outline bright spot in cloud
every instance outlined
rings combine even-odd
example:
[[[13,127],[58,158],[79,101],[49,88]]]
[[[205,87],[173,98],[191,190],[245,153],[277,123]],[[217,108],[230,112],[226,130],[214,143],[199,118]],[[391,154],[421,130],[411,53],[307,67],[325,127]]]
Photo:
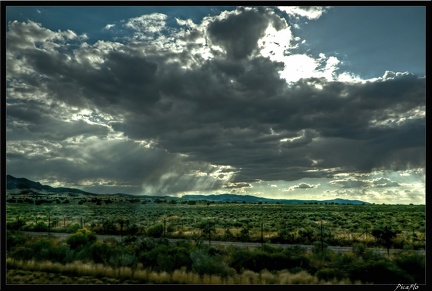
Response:
[[[330,7],[318,6],[277,6],[278,9],[285,12],[289,15],[299,17],[304,17],[308,19],[313,20],[320,18],[324,12],[325,13],[329,8]]]

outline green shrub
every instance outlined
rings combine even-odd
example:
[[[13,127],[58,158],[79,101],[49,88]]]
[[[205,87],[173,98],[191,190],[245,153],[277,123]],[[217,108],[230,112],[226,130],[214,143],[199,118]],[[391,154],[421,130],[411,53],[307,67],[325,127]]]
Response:
[[[94,263],[100,263],[107,264],[112,254],[113,254],[112,247],[107,243],[99,241],[97,241],[91,245],[89,249],[89,254]]]
[[[139,255],[139,262],[141,262],[144,266],[149,267],[153,267],[157,266],[158,262],[158,256],[161,254],[167,253],[169,249],[169,247],[160,243],[153,248],[147,251],[142,251]]]
[[[157,246],[157,243],[155,239],[151,238],[145,238],[138,242],[137,243],[138,247],[138,251],[141,252],[146,252],[151,250]]]
[[[42,253],[43,259],[54,262],[59,262],[64,263],[68,252],[70,251],[67,245],[63,244],[59,244],[61,245],[52,245],[51,247],[44,249]]]
[[[10,253],[11,257],[15,258],[13,259],[26,260],[31,260],[33,257],[33,251],[31,248],[24,246],[18,246]]]
[[[72,225],[67,228],[66,232],[69,233],[74,233],[78,231],[81,227],[80,228],[80,224],[76,223]]]
[[[6,233],[6,240],[7,250],[12,249],[17,246],[25,244],[25,243],[27,240],[25,236],[19,233],[13,232],[9,230],[7,230]]]
[[[197,250],[191,252],[190,256],[192,261],[192,271],[197,273],[200,275],[219,275],[224,277],[234,274],[235,270],[231,268],[218,256],[210,256],[206,251],[202,250]]]
[[[250,270],[256,272],[258,272],[264,269],[271,271],[296,268],[297,267],[302,267],[308,265],[307,259],[301,255],[298,256],[282,250],[270,247],[266,247],[256,250],[242,250],[232,251],[230,255],[230,265],[238,272],[245,270]]]
[[[7,222],[6,225],[6,229],[13,230],[18,230],[24,227],[25,227],[25,221],[17,219],[17,220],[11,222]]]
[[[48,231],[48,226],[45,222],[39,221],[41,222],[37,222],[33,227],[33,231],[37,231],[44,232]]]
[[[183,267],[190,271],[192,265],[192,261],[189,250],[183,247],[172,247],[166,250],[168,251],[160,254],[156,257],[158,258],[157,265],[158,269],[164,271],[171,272],[175,270]]]
[[[91,244],[96,241],[96,235],[87,229],[85,228],[81,228],[83,229],[78,229],[75,233],[75,234],[70,235],[66,240],[66,242],[70,247],[73,250],[81,248],[87,245],[87,244]]]
[[[146,234],[151,237],[157,238],[162,237],[162,236],[164,232],[164,228],[163,224],[157,224],[153,226],[152,226],[147,229]]]
[[[33,240],[30,240],[26,245],[32,249],[33,249],[33,251],[36,259],[40,257],[42,252],[44,249],[48,249],[52,247],[52,243],[51,239],[46,237],[43,237],[39,239],[37,238]]]
[[[399,268],[405,272],[413,277],[413,282],[420,284],[425,284],[425,257],[414,252],[404,252],[399,255],[393,260]]]
[[[361,258],[364,254],[367,249],[367,246],[363,243],[354,243],[352,247],[352,251],[357,257]]]
[[[387,259],[384,258],[377,261],[371,261],[358,263],[356,266],[351,266],[350,280],[354,281],[358,280],[366,284],[398,284],[401,282],[415,282],[413,277],[402,270],[398,266]]]

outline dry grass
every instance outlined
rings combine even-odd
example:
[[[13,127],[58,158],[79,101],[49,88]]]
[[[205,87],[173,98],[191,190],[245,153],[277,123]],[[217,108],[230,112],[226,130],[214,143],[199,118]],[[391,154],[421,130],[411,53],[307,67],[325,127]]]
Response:
[[[341,280],[321,281],[316,277],[304,271],[293,274],[286,270],[284,270],[274,273],[264,270],[258,273],[247,270],[239,274],[223,277],[216,275],[205,275],[201,276],[193,272],[189,272],[184,268],[178,269],[171,273],[154,271],[148,268],[144,269],[140,266],[134,271],[127,267],[115,269],[98,264],[85,263],[77,261],[69,264],[64,265],[47,261],[43,262],[32,261],[15,261],[11,259],[7,259],[7,283],[10,284],[187,284],[228,285],[243,284],[241,285],[284,284],[353,284],[348,280]]]

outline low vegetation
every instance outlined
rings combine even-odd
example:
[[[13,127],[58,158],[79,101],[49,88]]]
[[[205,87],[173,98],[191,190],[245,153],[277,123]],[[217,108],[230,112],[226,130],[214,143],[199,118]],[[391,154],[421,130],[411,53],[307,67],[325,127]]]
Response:
[[[200,201],[194,205],[158,198],[151,201],[147,199],[111,199],[72,197],[50,197],[51,203],[45,204],[26,203],[24,199],[37,200],[50,198],[22,198],[6,204],[7,228],[13,230],[59,232],[73,233],[79,228],[87,228],[96,234],[145,235],[152,237],[195,239],[204,236],[213,240],[297,244],[311,244],[316,241],[325,241],[328,245],[343,246],[351,246],[355,243],[363,243],[369,247],[384,247],[404,249],[425,249],[426,219],[425,205],[303,205],[215,203]],[[394,233],[390,239],[386,241],[386,234]],[[387,229],[385,237],[380,235]]]
[[[409,250],[398,253],[389,257],[378,254],[366,249],[363,245],[356,245],[351,253],[337,254],[326,248],[322,251],[319,246],[310,253],[299,247],[285,249],[272,247],[265,244],[256,249],[242,249],[234,247],[213,247],[198,241],[185,240],[170,244],[167,239],[127,237],[121,242],[114,240],[98,240],[93,232],[83,228],[70,235],[65,239],[49,236],[28,236],[19,232],[7,231],[7,284],[53,284],[57,283],[107,284],[373,284],[397,284],[401,282],[414,282],[421,284],[425,282],[425,257]]]
[[[301,205],[230,203],[217,203],[206,201],[190,201],[172,200],[162,197],[147,199],[108,196],[88,197],[80,195],[46,195],[38,196],[8,195],[6,204],[7,248],[7,283],[18,284],[72,283],[93,284],[367,284],[387,284],[414,283],[421,284],[425,282],[425,257],[416,251],[425,249],[425,205]],[[259,242],[260,247],[254,249],[213,246],[212,241]],[[273,247],[269,244],[314,245],[311,253],[300,247],[288,248]],[[352,252],[336,253],[326,246],[353,246]],[[24,231],[47,232],[48,236],[27,236]],[[98,235],[118,235],[121,239],[98,240]],[[64,232],[69,234],[65,239],[48,235],[54,232]],[[375,252],[371,248],[387,249],[387,253]],[[171,238],[182,239],[179,243],[168,243]],[[395,253],[389,251],[393,248],[402,250]]]

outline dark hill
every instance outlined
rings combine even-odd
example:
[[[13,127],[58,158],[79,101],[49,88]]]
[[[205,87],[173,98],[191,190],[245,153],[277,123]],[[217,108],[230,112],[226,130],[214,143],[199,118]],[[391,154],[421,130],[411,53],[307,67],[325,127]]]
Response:
[[[40,190],[44,190],[49,192],[58,193],[64,192],[84,194],[92,194],[75,188],[53,187],[46,185],[42,185],[41,183],[32,181],[25,178],[17,178],[10,175],[7,175],[7,179],[6,188],[8,190],[20,189],[21,190],[29,189]]]
[[[258,197],[250,195],[224,194],[217,195],[213,194],[211,195],[186,195],[182,196],[182,199],[191,200],[201,200],[219,202],[233,202],[260,203],[258,202],[267,203],[295,204],[321,203],[334,204],[369,204],[371,203],[358,200],[354,200],[344,199],[339,198],[328,200],[307,200],[285,199],[275,199]]]

